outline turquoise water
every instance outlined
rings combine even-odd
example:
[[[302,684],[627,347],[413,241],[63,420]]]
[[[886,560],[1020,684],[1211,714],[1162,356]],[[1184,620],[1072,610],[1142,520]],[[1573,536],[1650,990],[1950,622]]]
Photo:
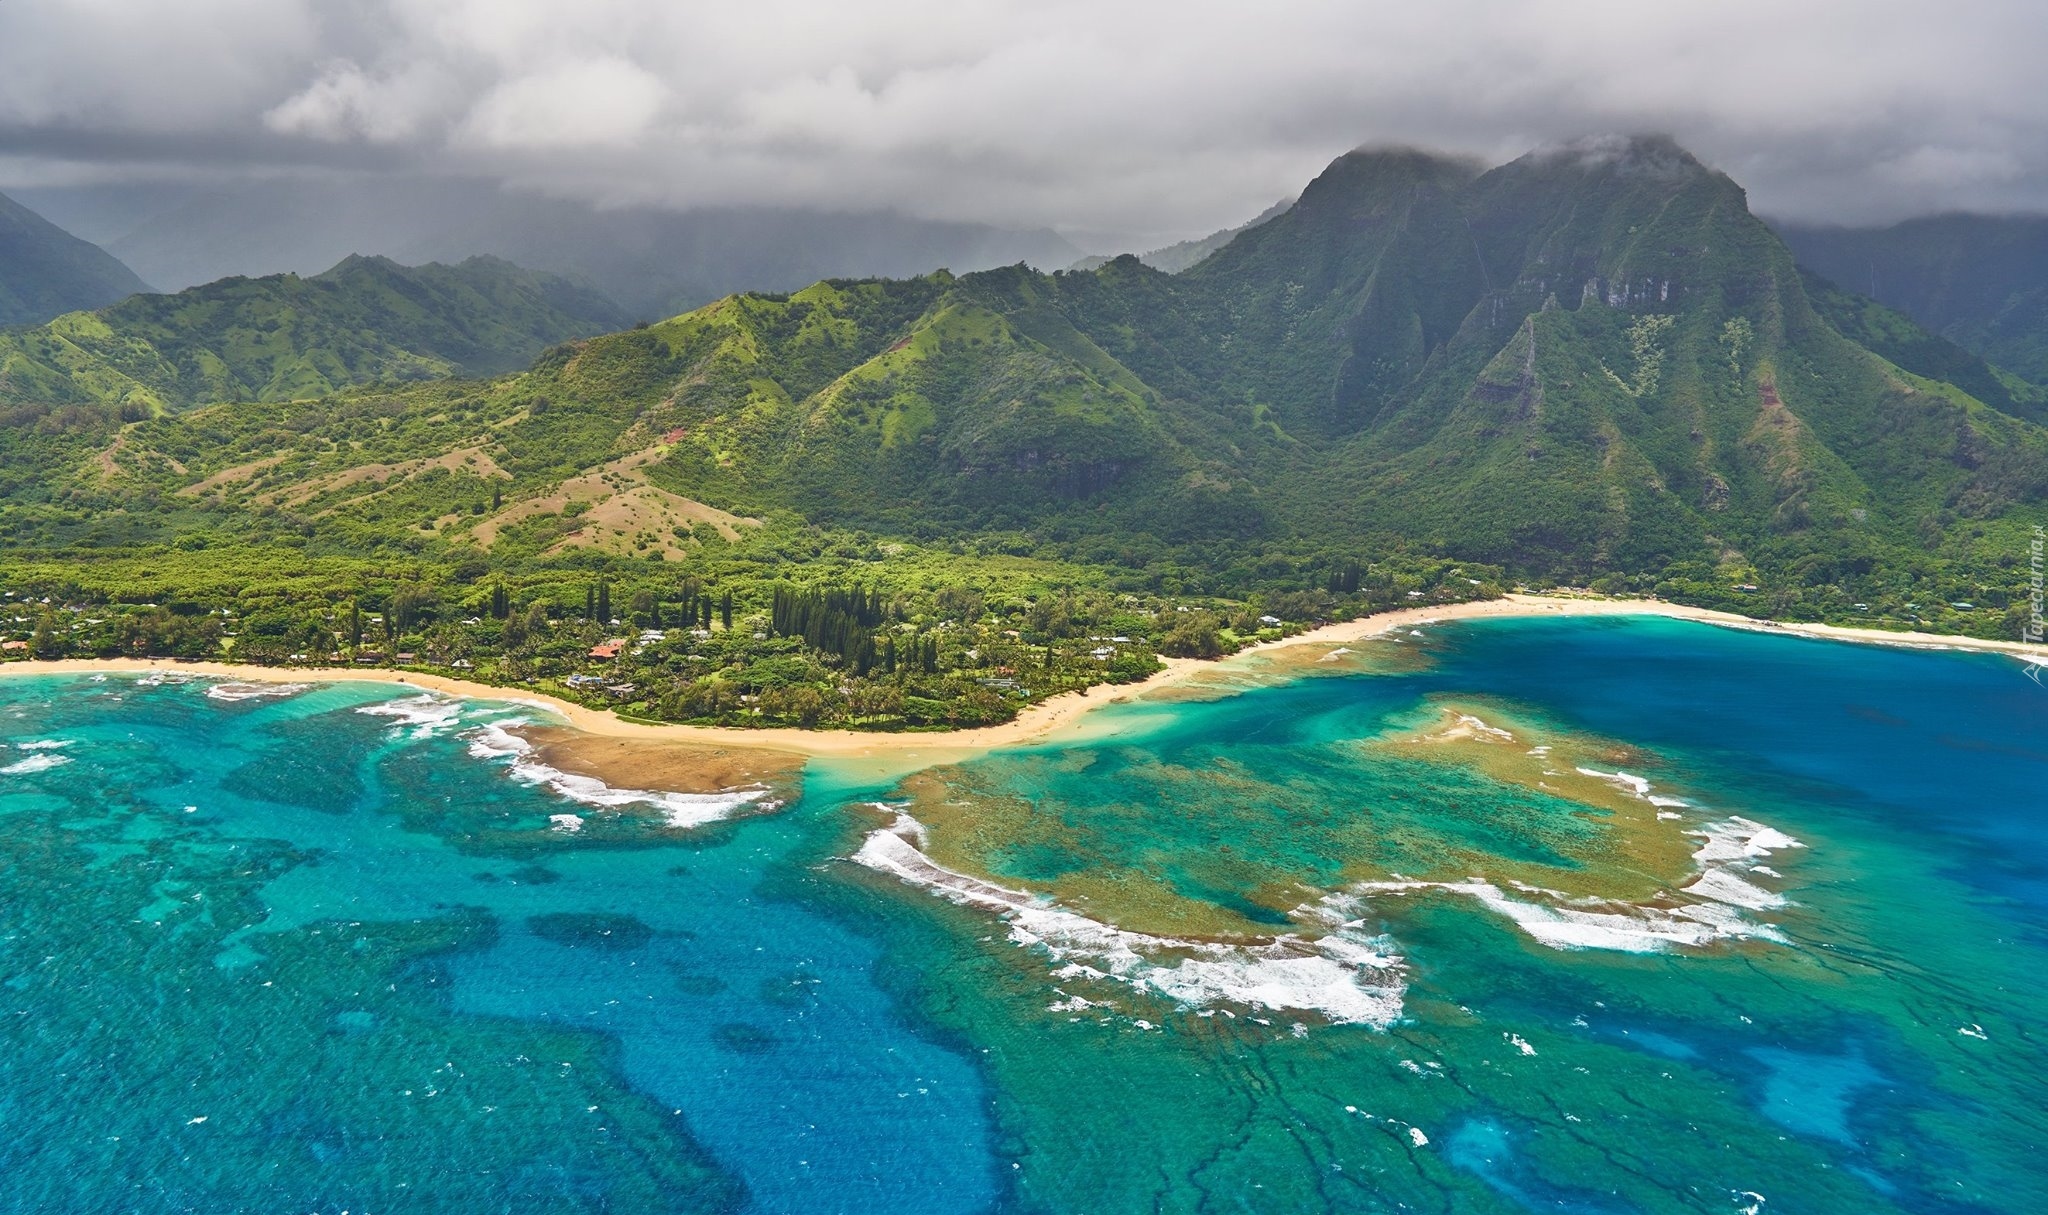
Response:
[[[1476,622],[1368,645],[1302,672],[1249,665],[1233,694],[1146,701],[1094,714],[1084,741],[1007,751],[893,784],[814,762],[794,806],[683,829],[644,805],[602,811],[523,782],[472,744],[517,706],[422,706],[408,689],[341,684],[277,699],[220,701],[205,682],[10,678],[0,689],[0,1211],[1569,1211],[2048,1211],[2048,1062],[2042,1046],[2048,931],[2048,695],[2001,657],[1875,649],[1636,619]]]

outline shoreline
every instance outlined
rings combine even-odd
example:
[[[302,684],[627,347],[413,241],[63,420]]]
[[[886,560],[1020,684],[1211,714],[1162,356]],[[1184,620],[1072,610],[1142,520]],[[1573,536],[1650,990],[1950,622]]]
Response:
[[[262,683],[379,683],[464,698],[528,704],[546,710],[585,735],[773,751],[819,758],[881,761],[888,770],[955,762],[991,749],[1044,741],[1104,705],[1127,701],[1209,671],[1226,669],[1235,660],[1284,648],[1363,641],[1398,628],[1475,619],[1651,615],[1776,634],[1852,643],[1999,653],[2048,667],[2048,647],[2017,642],[1802,623],[1771,622],[1721,611],[1640,599],[1588,599],[1512,594],[1496,600],[1403,608],[1253,645],[1220,660],[1160,658],[1165,668],[1144,680],[1063,693],[1028,706],[1010,723],[944,732],[890,733],[772,727],[758,729],[633,722],[534,690],[497,686],[427,672],[357,667],[282,668],[225,662],[135,658],[103,659],[17,660],[0,664],[0,676],[181,672],[202,677]]]

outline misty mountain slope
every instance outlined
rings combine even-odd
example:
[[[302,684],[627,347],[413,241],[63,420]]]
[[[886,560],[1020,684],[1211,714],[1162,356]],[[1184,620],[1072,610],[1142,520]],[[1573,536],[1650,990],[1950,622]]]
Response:
[[[39,328],[0,334],[0,402],[54,404],[108,402],[158,410],[221,401],[266,401],[320,396],[354,384],[493,374],[523,366],[554,342],[619,327],[625,322],[616,306],[597,292],[556,276],[534,273],[494,259],[473,259],[457,266],[405,267],[381,258],[350,257],[321,275],[224,280],[171,295],[138,295],[96,312],[72,312]]]
[[[1781,225],[1779,231],[1801,264],[1845,289],[1863,294],[1907,315],[1940,336],[2037,385],[2048,385],[2048,216],[1945,215],[1910,220],[1885,228],[1852,228]]]
[[[1995,409],[2040,424],[2048,424],[2048,387],[2029,382],[1951,340],[1932,333],[1897,310],[1845,289],[1803,267],[1802,276],[1808,299],[1833,328],[1851,340],[1914,374],[1954,384]]]
[[[1079,251],[1056,234],[899,216],[771,208],[706,208],[685,212],[632,207],[605,209],[471,180],[399,178],[382,180],[284,180],[240,184],[231,189],[166,190],[161,207],[138,208],[116,187],[24,192],[55,214],[72,213],[105,229],[105,242],[153,281],[180,288],[230,275],[311,274],[355,252],[380,254],[410,265],[493,255],[527,267],[589,280],[639,320],[676,314],[735,291],[790,291],[829,277],[915,276],[943,266],[962,272],[1018,262],[1057,267],[1071,262]]]
[[[39,324],[67,312],[100,307],[150,289],[132,270],[99,247],[74,236],[6,196],[0,194],[0,327]]]

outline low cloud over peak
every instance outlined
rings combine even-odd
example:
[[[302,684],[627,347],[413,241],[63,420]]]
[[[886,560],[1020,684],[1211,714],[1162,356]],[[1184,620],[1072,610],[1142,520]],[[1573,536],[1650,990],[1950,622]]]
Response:
[[[1471,0],[1395,8],[1316,0],[1262,7],[1148,0],[1107,7],[1070,0],[880,0],[856,6],[764,0],[744,6],[647,0],[356,0],[12,0],[0,5],[0,185],[158,175],[340,171],[475,174],[604,204],[765,204],[871,210],[1161,241],[1237,221],[1298,188],[1346,147],[1404,142],[1500,161],[1589,131],[1662,129],[1749,188],[1759,210],[1808,220],[1876,220],[1941,209],[2048,210],[2048,96],[2035,83],[2048,17],[2029,2],[1986,0],[1960,9],[1913,0],[1848,0],[1672,6],[1572,0],[1541,6]]]

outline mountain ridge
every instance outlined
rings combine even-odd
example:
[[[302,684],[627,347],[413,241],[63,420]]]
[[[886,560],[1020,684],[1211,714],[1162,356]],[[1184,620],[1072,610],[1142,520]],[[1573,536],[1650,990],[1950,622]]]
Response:
[[[232,277],[171,295],[142,294],[91,312],[73,312],[35,329],[0,334],[0,403],[114,403],[157,411],[225,401],[266,401],[317,396],[357,384],[497,374],[518,368],[557,341],[623,326],[623,311],[592,288],[490,258],[473,258],[457,265],[401,266],[387,258],[351,255],[320,274]]]

